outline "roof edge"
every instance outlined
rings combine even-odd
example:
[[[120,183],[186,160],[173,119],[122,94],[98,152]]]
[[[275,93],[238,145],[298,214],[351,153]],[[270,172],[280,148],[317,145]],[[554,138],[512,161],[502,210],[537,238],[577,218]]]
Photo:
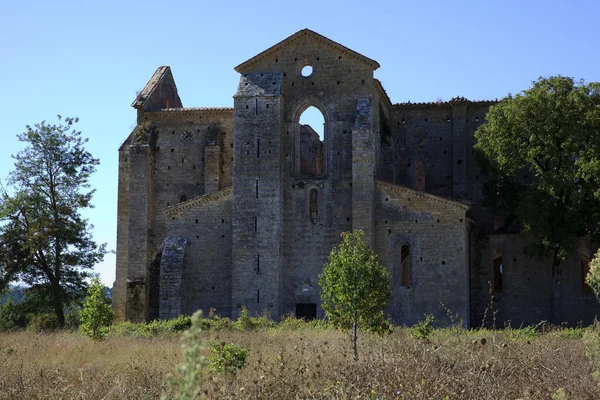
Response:
[[[389,190],[396,191],[401,190],[405,192],[408,192],[417,197],[425,198],[457,208],[464,210],[465,212],[471,207],[464,203],[428,193],[407,187],[376,179],[375,180],[376,186],[382,187]]]
[[[311,35],[320,40],[322,40],[326,43],[358,59],[371,66],[375,70],[379,68],[380,64],[376,61],[365,56],[326,37],[315,32],[307,28],[305,28],[293,34],[272,46],[254,56],[238,65],[233,69],[239,73],[243,73],[245,68],[249,67],[285,45],[288,41],[293,41],[303,36]]]

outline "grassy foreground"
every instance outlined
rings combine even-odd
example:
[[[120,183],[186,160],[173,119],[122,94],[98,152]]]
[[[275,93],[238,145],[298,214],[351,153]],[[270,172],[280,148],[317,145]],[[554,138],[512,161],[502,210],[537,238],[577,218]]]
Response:
[[[596,329],[555,331],[539,334],[532,330],[472,331],[457,329],[436,330],[425,340],[415,339],[408,328],[398,328],[382,341],[379,337],[363,333],[359,340],[360,361],[354,363],[349,338],[336,330],[320,328],[304,329],[259,328],[247,331],[235,329],[202,332],[207,341],[237,343],[250,349],[246,366],[235,376],[220,376],[206,372],[202,391],[207,398],[322,399],[599,399],[598,384],[593,375],[596,367],[600,337]],[[181,336],[176,334],[142,337],[130,335],[110,336],[99,344],[72,332],[37,334],[27,331],[0,333],[0,399],[152,399],[160,397],[167,375],[173,372],[182,359]]]

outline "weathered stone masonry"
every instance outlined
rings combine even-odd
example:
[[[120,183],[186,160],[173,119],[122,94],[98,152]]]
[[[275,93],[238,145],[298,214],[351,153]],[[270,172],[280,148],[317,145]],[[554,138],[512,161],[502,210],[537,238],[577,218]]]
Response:
[[[183,108],[170,68],[160,66],[132,105],[137,111],[137,126],[119,149],[119,176],[117,266],[113,303],[118,319],[140,321],[214,309],[219,315],[236,317],[244,305],[252,314],[269,310],[274,318],[290,313],[309,318],[322,315],[317,280],[328,255],[343,231],[362,228],[383,264],[392,272],[393,296],[388,312],[396,323],[412,324],[431,312],[441,323],[448,322],[447,308],[466,324],[479,325],[490,302],[488,282],[492,282],[498,323],[528,324],[549,318],[549,262],[525,256],[522,237],[503,231],[502,218],[481,205],[481,176],[473,155],[474,135],[492,102],[474,102],[458,97],[448,102],[393,104],[373,74],[380,64],[306,28],[236,67],[240,77],[232,108]],[[589,323],[600,308],[582,281],[594,245],[584,239],[566,264],[563,286],[563,315],[569,323]],[[312,105],[322,112],[325,123],[322,143],[311,127],[299,124],[301,114]],[[310,65],[313,73],[303,76],[301,68]]]

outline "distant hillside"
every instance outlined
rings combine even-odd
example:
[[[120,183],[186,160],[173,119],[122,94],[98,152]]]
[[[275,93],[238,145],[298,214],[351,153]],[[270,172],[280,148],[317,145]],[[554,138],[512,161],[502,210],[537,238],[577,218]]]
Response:
[[[24,300],[25,296],[25,288],[21,286],[15,285],[10,285],[8,291],[0,296],[0,305],[7,303],[9,300],[15,303],[19,303]]]
[[[4,293],[5,294],[0,295],[0,305],[7,303],[10,299],[13,303],[18,303],[22,302],[25,298],[25,291],[27,288],[22,286],[16,285],[10,285],[8,292]],[[112,288],[105,286],[104,289],[107,296],[112,300]]]

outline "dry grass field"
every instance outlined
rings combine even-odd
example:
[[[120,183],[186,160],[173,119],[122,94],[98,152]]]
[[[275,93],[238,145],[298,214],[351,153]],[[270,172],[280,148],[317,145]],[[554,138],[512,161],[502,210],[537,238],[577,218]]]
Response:
[[[534,336],[530,331],[469,331],[458,329],[435,330],[427,340],[416,340],[407,328],[397,329],[382,341],[379,337],[363,334],[360,338],[360,361],[353,362],[350,342],[344,334],[332,329],[297,329],[264,328],[248,331],[233,329],[203,332],[206,341],[235,343],[249,348],[247,364],[237,375],[228,377],[216,375],[206,371],[202,391],[204,397],[212,399],[522,399],[600,399],[598,384],[593,376],[595,361],[590,361],[589,346],[598,346],[600,342],[597,331],[555,331]],[[154,399],[160,397],[166,377],[182,359],[181,335],[170,335],[148,338],[129,336],[110,336],[99,344],[72,332],[37,334],[26,331],[0,334],[0,399]],[[561,387],[565,396],[559,396]]]

